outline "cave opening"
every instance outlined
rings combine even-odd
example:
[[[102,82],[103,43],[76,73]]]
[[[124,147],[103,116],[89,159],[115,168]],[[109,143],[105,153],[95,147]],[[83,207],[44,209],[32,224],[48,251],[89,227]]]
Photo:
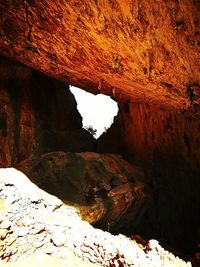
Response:
[[[116,101],[115,101],[109,96],[102,94],[95,95],[79,88],[78,87],[70,86],[70,90],[74,96],[76,100],[77,104],[77,108],[82,118],[82,127],[85,129],[94,136],[95,139],[97,139],[105,132],[110,128],[114,121],[114,117],[118,114],[118,105]]]

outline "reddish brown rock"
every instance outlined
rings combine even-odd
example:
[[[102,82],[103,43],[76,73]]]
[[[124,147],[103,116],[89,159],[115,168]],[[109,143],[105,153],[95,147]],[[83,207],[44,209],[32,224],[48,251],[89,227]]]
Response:
[[[169,106],[178,106],[189,105],[188,87],[200,83],[199,40],[199,1],[191,1],[177,0],[163,1],[157,0],[150,3],[144,0],[138,1],[80,1],[73,0],[60,2],[46,0],[44,1],[0,1],[0,53],[10,57],[66,82],[94,92],[100,91],[118,98],[124,95],[145,101],[152,101],[162,103]]]
[[[43,155],[39,158],[28,160],[21,162],[18,168],[26,174],[33,182],[46,191],[61,198],[64,202],[72,205],[80,209],[82,218],[105,229],[109,227],[112,232],[121,229],[122,232],[127,231],[129,227],[133,228],[139,221],[146,207],[149,198],[148,189],[144,183],[142,182],[143,178],[136,169],[123,160],[120,156],[111,154],[99,154],[90,152],[76,153],[53,152]]]
[[[200,106],[196,104],[192,104],[189,110],[181,110],[165,108],[161,108],[157,105],[132,101],[128,101],[120,102],[119,106],[121,117],[122,138],[126,148],[126,157],[132,162],[141,167],[145,174],[146,180],[151,189],[153,195],[151,207],[144,222],[145,226],[143,230],[149,235],[153,233],[160,238],[166,240],[173,246],[188,248],[194,247],[198,244],[200,236],[198,234],[200,215],[199,211],[200,203],[200,197],[199,193],[200,187],[200,172],[199,168],[200,164]],[[183,238],[189,241],[183,243]]]

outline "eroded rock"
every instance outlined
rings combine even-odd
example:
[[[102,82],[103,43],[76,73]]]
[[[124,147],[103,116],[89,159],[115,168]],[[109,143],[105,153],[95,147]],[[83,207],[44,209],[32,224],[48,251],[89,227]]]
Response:
[[[164,1],[156,0],[152,2],[143,0],[137,1],[107,1],[103,2],[90,0],[78,2],[73,0],[60,3],[45,0],[41,2],[33,1],[29,2],[4,1],[0,3],[1,18],[0,23],[0,53],[10,57],[65,82],[97,93],[101,91],[118,99],[122,96],[131,96],[135,99],[143,101],[151,101],[173,107],[187,105],[191,102],[186,89],[195,83],[200,84],[199,69],[199,1]]]
[[[171,253],[163,249],[156,240],[145,243],[143,247],[135,241],[128,238],[122,235],[114,236],[107,232],[94,228],[89,224],[81,219],[79,215],[79,210],[63,202],[57,198],[40,189],[34,184],[22,173],[11,168],[9,169],[0,169],[0,198],[7,202],[7,209],[6,213],[0,214],[0,228],[9,229],[9,232],[4,239],[0,238],[0,266],[55,266],[79,266],[83,267],[102,266],[107,267],[114,266],[120,266],[129,267],[134,266],[153,267],[168,266],[191,267],[191,264],[185,262]],[[10,199],[10,195],[14,196],[15,201],[19,204],[17,211]],[[33,197],[37,195],[40,201],[32,201]],[[54,209],[60,205],[60,208]]]
[[[59,150],[79,152],[80,151],[93,151],[94,147],[94,138],[86,130],[82,129],[82,119],[76,108],[76,102],[73,95],[69,90],[69,86],[41,74],[16,62],[0,57],[0,167],[9,167],[14,165],[27,158],[31,155],[36,155]]]
[[[111,231],[121,230],[126,231],[130,226],[133,230],[134,225],[138,223],[140,217],[146,208],[149,196],[147,187],[142,180],[143,178],[137,169],[133,167],[123,160],[120,156],[112,154],[99,154],[90,152],[76,153],[54,152],[45,154],[38,158],[27,160],[19,164],[18,169],[27,174],[30,179],[40,187],[48,192],[57,196],[67,203],[77,207],[80,211],[82,218],[107,230],[108,224]]]

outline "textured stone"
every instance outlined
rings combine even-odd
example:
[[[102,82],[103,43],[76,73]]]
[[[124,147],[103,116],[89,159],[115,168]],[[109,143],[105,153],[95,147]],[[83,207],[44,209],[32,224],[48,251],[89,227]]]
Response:
[[[6,230],[10,229],[10,222],[7,220],[2,220],[0,224],[0,229],[8,229]]]
[[[164,1],[156,0],[152,3],[144,0],[138,1],[94,1],[90,0],[78,2],[73,0],[60,2],[50,2],[47,0],[40,2],[35,1],[25,2],[2,1],[0,5],[1,15],[0,32],[1,36],[0,43],[0,53],[8,56],[68,83],[96,92],[104,92],[117,98],[124,95],[145,101],[161,102],[169,106],[174,106],[190,105],[190,100],[197,96],[195,86],[199,87],[200,70],[199,57],[199,1]]]
[[[10,231],[6,229],[0,229],[0,239],[3,240],[4,240],[9,233]]]
[[[33,182],[50,193],[55,195],[62,199],[65,204],[69,204],[79,209],[83,219],[101,226],[106,230],[109,222],[111,227],[110,230],[115,232],[118,227],[125,230],[129,224],[133,226],[139,219],[146,207],[149,195],[147,186],[143,182],[136,169],[123,160],[120,156],[112,154],[99,154],[90,152],[76,153],[53,152],[45,154],[38,158],[24,161],[18,165],[18,169],[27,174]]]
[[[106,93],[119,102],[120,123],[114,131],[99,142],[97,151],[123,153],[129,161],[137,164],[145,173],[146,180],[152,191],[152,201],[143,224],[140,228],[148,236],[152,234],[179,246],[193,247],[200,242],[199,228],[200,184],[199,180],[200,152],[200,134],[199,117],[200,113],[199,28],[199,1],[172,0],[168,1],[117,1],[69,1],[61,3],[45,1],[41,2],[31,1],[1,1],[0,6],[0,53],[8,56],[58,79],[96,93]],[[26,103],[26,94],[18,96],[16,90],[7,92],[3,88],[1,92],[0,125],[0,164],[5,167],[29,156],[35,140],[32,126],[39,122],[32,113],[32,107],[28,104],[23,106],[28,112],[21,112],[19,116],[14,116],[18,107],[19,99]],[[71,132],[49,133],[54,126],[47,129],[45,124],[45,134],[42,134],[42,140],[34,150],[42,149],[41,153],[59,149],[69,151],[78,138],[83,145],[85,140],[80,138],[82,131],[77,130],[75,139]],[[0,67],[2,77],[1,88],[16,84],[15,76],[19,77],[17,89],[32,76],[30,68],[16,66],[12,68],[5,61]],[[41,121],[46,123],[55,120],[55,115],[49,121],[41,113],[47,114],[50,109],[57,111],[50,103],[48,108],[44,104],[47,100],[45,91],[43,97],[34,96],[41,107],[48,110],[39,112]],[[128,193],[124,198],[118,195],[114,201],[116,205],[124,204],[130,197]],[[20,116],[22,122],[20,127],[11,127],[17,124]],[[15,141],[16,132],[19,136],[20,142]],[[76,145],[73,152],[81,147]],[[37,81],[33,87],[37,90]],[[181,242],[185,237],[187,242]],[[17,94],[11,97],[12,92]],[[39,131],[43,132],[40,126]]]
[[[53,79],[49,78],[15,62],[10,61],[0,56],[0,69],[4,69],[0,74],[0,166],[12,166],[20,161],[35,155],[41,154],[47,152],[60,150],[65,151],[89,151],[94,149],[94,138],[86,130],[82,129],[82,119],[76,108],[76,102],[67,85],[61,83]]]
[[[196,247],[200,239],[198,232],[200,216],[199,210],[200,204],[200,196],[199,192],[200,186],[200,144],[200,129],[199,125],[200,113],[200,105],[192,105],[190,109],[182,110],[166,108],[161,108],[159,104],[142,103],[129,100],[128,102],[122,100],[119,104],[119,108],[121,116],[121,128],[124,144],[126,148],[124,156],[142,169],[145,174],[145,178],[151,189],[153,195],[151,204],[147,214],[144,218],[144,223],[138,232],[141,231],[149,236],[158,235],[164,240],[172,246],[179,247],[186,246],[181,249],[187,249],[192,247]],[[182,242],[182,238],[186,238],[188,242]]]
[[[56,232],[52,237],[52,241],[53,243],[56,247],[60,247],[64,245],[66,242],[66,238],[64,234],[60,232]]]
[[[7,246],[11,246],[15,241],[18,237],[18,235],[16,234],[12,234],[11,236],[10,234],[8,238],[6,238],[6,244]]]

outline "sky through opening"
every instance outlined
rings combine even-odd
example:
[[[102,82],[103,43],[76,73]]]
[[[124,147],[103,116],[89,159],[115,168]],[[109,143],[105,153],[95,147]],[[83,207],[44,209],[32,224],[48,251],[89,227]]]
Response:
[[[70,86],[70,90],[73,94],[75,97],[77,104],[77,108],[83,119],[82,121],[83,125],[83,128],[87,129],[88,127],[92,126],[92,128],[97,130],[95,135],[93,136],[97,139],[105,130],[106,129],[110,128],[113,122],[114,116],[116,116],[118,112],[118,107],[117,102],[112,99],[108,96],[101,94],[95,95],[87,92],[79,88],[72,86]]]

